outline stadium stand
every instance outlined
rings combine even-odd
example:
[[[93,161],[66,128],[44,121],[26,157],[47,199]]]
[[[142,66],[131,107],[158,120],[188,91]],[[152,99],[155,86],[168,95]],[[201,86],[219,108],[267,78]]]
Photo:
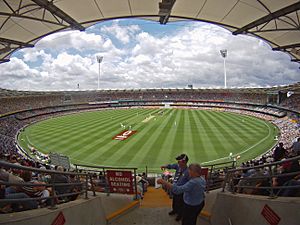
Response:
[[[17,131],[26,125],[39,120],[54,116],[86,110],[103,109],[110,107],[150,106],[149,105],[159,106],[167,102],[171,102],[173,107],[185,107],[220,108],[227,110],[234,110],[240,113],[244,111],[248,113],[253,112],[254,114],[269,115],[283,118],[286,114],[286,110],[293,110],[287,115],[299,122],[299,115],[297,112],[299,105],[299,83],[279,89],[277,89],[278,93],[283,92],[285,93],[292,92],[291,96],[284,99],[279,106],[267,105],[268,94],[269,90],[274,92],[274,89],[234,89],[230,90],[214,89],[174,89],[120,90],[111,90],[79,92],[32,92],[16,91],[1,89],[0,94],[1,113],[0,124],[1,152],[15,152],[15,138]],[[284,129],[281,122],[275,121],[275,124],[283,130],[283,134],[287,133]],[[290,137],[288,141],[283,140],[285,145],[290,141]],[[295,132],[293,132],[293,137],[295,136]]]
[[[253,116],[270,121],[278,127],[281,133],[278,139],[288,151],[282,161],[274,162],[274,148],[256,158],[243,163],[237,168],[234,160],[228,165],[205,165],[209,168],[207,176],[208,183],[207,190],[211,191],[222,187],[226,191],[251,195],[288,196],[292,197],[299,196],[299,158],[292,149],[292,145],[299,134],[299,98],[298,92],[299,84],[290,89],[284,89],[282,93],[293,92],[290,96],[282,99],[279,105],[268,105],[268,89],[264,89],[256,93],[257,90],[237,89],[231,90],[173,89],[127,90],[112,90],[77,92],[25,92],[1,90],[0,104],[6,106],[1,108],[0,127],[1,187],[1,213],[8,213],[44,207],[55,207],[55,205],[83,198],[88,195],[88,191],[97,191],[104,192],[108,191],[105,175],[101,170],[92,171],[88,169],[82,169],[81,173],[75,172],[63,172],[62,167],[57,172],[47,156],[33,149],[30,153],[23,151],[17,146],[16,139],[19,130],[32,123],[55,116],[59,116],[71,113],[94,110],[104,110],[110,108],[125,107],[162,106],[166,103],[170,103],[173,108],[187,108],[185,107],[208,109],[216,108],[231,112]],[[138,182],[136,188],[139,199],[144,195],[143,186]],[[17,203],[14,198],[25,199]],[[172,180],[172,175],[166,178]],[[149,184],[153,183],[149,177]]]
[[[117,4],[113,1],[87,1],[86,5],[78,1],[60,1],[24,0],[22,1],[2,1],[1,12],[3,19],[1,23],[0,63],[8,62],[12,53],[21,48],[34,46],[38,40],[49,34],[64,30],[75,29],[82,31],[86,28],[100,21],[113,18],[138,17],[157,19],[162,25],[172,21],[187,19],[210,21],[228,29],[235,35],[242,34],[247,34],[258,37],[267,42],[273,50],[286,52],[290,55],[292,61],[299,62],[299,21],[298,14],[300,7],[299,1],[233,1],[192,1],[190,5],[178,0],[175,6],[174,1],[164,0],[159,2],[132,0],[122,4]],[[283,142],[285,147],[292,145],[289,156],[293,156],[294,138],[299,135],[299,128],[294,128],[299,122],[299,83],[291,86],[263,89],[205,90],[198,89],[192,90],[165,89],[149,90],[113,90],[77,92],[29,92],[0,89],[0,119],[1,157],[11,164],[1,161],[3,179],[10,178],[21,179],[16,176],[12,176],[11,172],[17,175],[21,171],[32,171],[36,174],[57,174],[61,176],[88,176],[84,174],[77,174],[35,169],[42,167],[37,160],[28,159],[25,153],[16,150],[15,136],[20,129],[30,123],[50,117],[86,110],[110,107],[158,106],[165,102],[174,102],[174,107],[200,107],[209,109],[213,107],[221,107],[228,111],[233,111],[245,114],[254,115],[274,122],[281,130],[279,141]],[[212,224],[246,224],[266,224],[265,220],[257,215],[264,215],[270,224],[278,224],[281,219],[281,224],[299,224],[298,201],[279,201],[262,198],[247,197],[239,195],[227,195],[226,193],[218,196],[212,219]],[[261,191],[267,191],[273,195],[279,195],[286,183],[277,181],[283,177],[289,177],[289,185],[293,185],[298,178],[297,157],[278,162],[272,163],[272,151],[263,156],[245,163],[244,167],[226,171],[224,186],[235,192],[239,189],[252,189],[251,194],[256,194]],[[97,208],[100,202],[86,206],[82,201],[79,210],[63,211],[67,217],[68,224],[79,224],[80,218],[86,216],[83,224],[106,224],[97,215],[104,212],[104,208]],[[27,209],[29,203],[29,208],[36,208],[35,199],[29,199],[24,192],[20,198],[25,196],[28,205],[17,203],[10,199],[11,203],[3,212]],[[43,192],[48,184],[33,183],[27,172],[26,184],[13,184],[25,188],[28,184],[28,188],[31,193],[35,187],[44,187]],[[47,213],[51,218],[47,220],[50,225],[55,216],[59,216],[61,224],[65,222],[60,213]],[[254,184],[244,187],[239,183],[247,178]],[[270,182],[265,187],[260,180],[260,174]],[[255,176],[240,175],[242,170],[247,173],[252,170]],[[41,224],[41,221],[30,221],[26,217],[26,224]],[[1,186],[1,198],[3,198],[3,185],[13,185],[4,181]],[[32,168],[23,167],[15,164],[20,163]],[[89,214],[95,207],[97,214]],[[5,217],[4,224],[8,224],[9,217]],[[152,222],[157,216],[151,215]],[[97,221],[87,220],[96,217]],[[291,124],[290,118],[297,122]],[[1,199],[1,204],[5,203],[5,199]],[[21,219],[18,224],[25,224]],[[82,184],[86,191],[88,186]],[[96,3],[98,10],[94,10]],[[56,199],[52,195],[49,199]],[[264,209],[260,212],[262,204]],[[55,183],[50,186],[55,188]]]

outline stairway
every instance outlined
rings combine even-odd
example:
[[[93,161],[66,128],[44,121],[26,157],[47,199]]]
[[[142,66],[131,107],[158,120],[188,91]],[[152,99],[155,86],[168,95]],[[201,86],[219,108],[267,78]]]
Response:
[[[156,189],[150,186],[145,194],[144,199],[140,203],[140,207],[132,210],[126,214],[118,218],[110,223],[112,225],[179,225],[182,223],[175,221],[175,216],[169,216],[168,213],[171,209],[172,201],[163,189]],[[209,225],[209,223],[203,219],[199,218],[197,224],[198,225]]]

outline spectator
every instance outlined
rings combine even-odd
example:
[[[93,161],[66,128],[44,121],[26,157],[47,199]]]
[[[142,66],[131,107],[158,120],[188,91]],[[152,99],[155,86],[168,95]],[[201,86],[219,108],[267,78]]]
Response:
[[[69,183],[69,179],[66,175],[62,174],[53,174],[51,177],[50,183],[57,184],[65,184]],[[60,186],[55,186],[55,190],[57,194],[64,194],[69,193],[70,187],[67,185],[64,185]],[[64,172],[64,168],[62,166],[58,166],[57,169],[57,171],[62,172]]]
[[[293,188],[281,189],[279,195],[279,196],[288,197],[300,197],[300,187],[299,189],[300,183],[300,174],[299,174],[292,179],[288,181],[284,184],[284,186],[288,187],[298,186],[297,188]]]
[[[82,191],[82,185],[80,184],[80,180],[74,175],[70,175],[70,179],[69,182],[75,184],[70,187],[70,192],[78,192]],[[79,193],[69,196],[69,200],[72,201],[76,200],[79,195]]]
[[[23,186],[19,187],[18,191],[27,194],[29,197],[34,198],[41,197],[45,198],[50,196],[50,191],[44,186],[45,184],[44,182],[36,181],[32,180],[32,172],[28,171],[23,171],[22,175],[20,176],[23,178],[24,182],[34,184],[41,184],[41,186]],[[43,199],[40,201],[40,205],[43,206],[44,206],[51,202],[47,199]]]
[[[184,205],[182,209],[182,225],[196,225],[197,218],[204,206],[205,193],[206,183],[205,179],[201,175],[201,166],[198,164],[190,164],[188,168],[190,179],[188,182],[183,185],[179,186],[176,184],[172,184],[162,179],[158,179],[158,183],[164,185],[174,193],[178,194],[183,193]]]
[[[300,155],[300,137],[296,139],[298,140],[292,144],[291,148],[294,153],[298,155]]]
[[[238,192],[248,194],[264,194],[257,188],[267,183],[267,178],[262,178],[266,175],[264,172],[261,168],[256,168],[254,169],[245,170],[245,174],[244,172],[242,176],[245,179],[241,179],[238,184],[240,186],[247,186],[251,187],[255,186],[256,188],[240,188],[239,187]],[[260,164],[257,162],[258,161],[254,162],[254,166],[258,166]],[[258,179],[253,179],[251,178],[255,178],[258,177]],[[249,178],[251,179],[246,179]]]
[[[5,213],[16,212],[33,209],[37,208],[38,206],[37,202],[34,200],[30,200],[26,201],[23,201],[11,203],[0,203],[0,213]],[[27,194],[23,193],[14,193],[6,194],[5,187],[5,185],[0,185],[0,199],[23,199],[30,198]]]
[[[144,194],[147,190],[147,186],[148,188],[149,182],[147,181],[147,177],[145,172],[143,172],[141,176],[142,180],[141,180],[143,191]]]
[[[175,186],[181,186],[188,182],[189,178],[189,174],[187,164],[188,160],[189,160],[187,155],[186,154],[182,154],[178,156],[177,155],[176,160],[179,161],[175,164],[170,164],[162,166],[161,165],[161,169],[174,169],[176,170],[173,182]],[[184,204],[183,199],[183,193],[172,193],[173,195],[172,207],[172,211],[169,212],[169,215],[173,215],[177,214],[176,221],[180,221],[182,217],[182,209]]]
[[[282,175],[284,176],[279,176],[275,177],[272,179],[272,183],[274,187],[279,186],[277,187],[287,185],[287,183],[291,180],[295,178],[295,175],[285,175],[286,174],[300,171],[300,166],[298,160],[291,160],[293,161],[283,162],[278,168],[278,175]],[[278,190],[277,189],[276,193],[280,193],[282,191]]]
[[[274,159],[274,161],[279,161],[286,156],[286,151],[284,147],[282,142],[280,142],[278,146],[275,148],[273,157]]]

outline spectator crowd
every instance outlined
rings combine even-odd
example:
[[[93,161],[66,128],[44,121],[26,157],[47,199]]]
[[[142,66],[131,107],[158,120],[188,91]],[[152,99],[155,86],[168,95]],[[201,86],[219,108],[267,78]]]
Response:
[[[195,107],[202,105],[202,109],[220,108],[224,111],[234,112],[257,117],[271,122],[279,128],[281,134],[277,138],[279,144],[275,148],[252,160],[242,163],[240,170],[234,174],[233,185],[236,192],[252,194],[259,194],[270,195],[270,189],[262,189],[258,187],[276,187],[300,185],[300,168],[298,159],[286,162],[287,159],[300,155],[299,120],[286,116],[279,119],[275,116],[283,116],[281,110],[267,107],[245,104],[247,102],[265,104],[266,94],[262,93],[251,93],[232,91],[232,92],[200,90],[167,90],[114,91],[69,93],[67,99],[65,93],[58,93],[50,95],[8,97],[0,98],[1,114],[10,113],[12,114],[0,117],[0,159],[14,164],[44,169],[55,169],[45,162],[49,160],[33,148],[31,153],[36,159],[32,159],[17,150],[15,140],[18,131],[31,123],[54,116],[70,113],[75,113],[82,110],[92,110],[100,108],[97,104],[68,104],[81,102],[96,101],[127,100],[131,99],[146,100],[176,100],[184,102],[188,100],[212,100],[217,102],[203,103],[195,103]],[[13,169],[0,168],[0,182],[27,183],[36,184],[32,186],[17,186],[1,184],[0,199],[10,199],[40,197],[45,199],[27,201],[8,204],[0,203],[0,212],[5,213],[47,206],[51,203],[47,197],[51,196],[53,190],[46,185],[54,183],[78,183],[74,176],[59,174],[52,175],[36,172],[24,171]],[[279,196],[300,196],[299,188],[285,189],[277,188],[273,193]],[[102,190],[106,185],[105,176],[99,173],[95,175],[89,186],[94,186]],[[148,185],[144,174],[137,177],[139,195],[142,199]],[[299,98],[294,94],[284,102],[283,106],[299,110]],[[62,186],[54,191],[58,194],[63,194],[81,190],[76,186]],[[224,171],[216,171],[213,175],[216,180],[225,176]],[[62,198],[56,201],[69,201],[77,198],[78,194]],[[263,166],[269,162],[283,162],[271,168]],[[57,171],[64,171],[63,167],[55,167]],[[241,102],[238,106],[231,102]],[[226,103],[219,103],[223,101],[229,101]],[[255,177],[259,179],[246,179]],[[246,188],[253,186],[258,188]],[[123,103],[129,105],[128,101]],[[18,110],[26,110],[21,112]]]

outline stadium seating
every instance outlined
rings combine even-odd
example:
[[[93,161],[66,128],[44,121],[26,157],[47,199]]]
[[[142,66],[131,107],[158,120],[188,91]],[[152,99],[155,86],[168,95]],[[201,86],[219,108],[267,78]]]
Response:
[[[267,90],[243,90],[235,89],[231,90],[173,89],[128,90],[112,90],[77,92],[24,92],[5,90],[1,89],[0,94],[1,113],[0,120],[0,155],[1,159],[13,163],[17,162],[21,165],[36,168],[42,168],[46,167],[50,169],[51,165],[41,163],[33,159],[28,158],[25,153],[19,150],[16,146],[16,136],[19,130],[29,124],[52,116],[63,115],[69,113],[74,113],[85,110],[103,110],[110,107],[153,106],[161,106],[166,102],[170,102],[173,107],[201,107],[204,109],[217,108],[221,108],[225,111],[235,112],[253,116],[272,121],[281,129],[281,135],[279,141],[283,142],[284,146],[290,147],[295,139],[299,134],[297,124],[299,124],[299,94],[294,93],[283,101],[280,106],[271,106],[267,105]],[[273,152],[270,151],[255,159],[243,163],[241,168],[237,171],[250,170],[255,166],[262,166],[273,161]],[[219,169],[210,173],[211,183],[212,186],[220,187],[221,183],[224,179],[227,170]],[[238,181],[243,175],[240,173],[234,174],[236,177],[229,182],[235,183],[233,190],[238,192]],[[100,178],[96,177],[89,183],[96,184]],[[255,192],[251,191],[252,194],[266,194],[260,191]],[[293,118],[295,122],[293,124],[289,118]],[[294,177],[286,181],[291,183],[291,181]],[[217,186],[213,180],[219,182]],[[103,185],[99,187],[103,191]],[[42,201],[43,205],[48,203]],[[39,176],[39,172],[34,174]],[[31,207],[36,209],[36,205]],[[3,173],[7,174],[8,170]],[[30,189],[30,185],[26,188]]]

